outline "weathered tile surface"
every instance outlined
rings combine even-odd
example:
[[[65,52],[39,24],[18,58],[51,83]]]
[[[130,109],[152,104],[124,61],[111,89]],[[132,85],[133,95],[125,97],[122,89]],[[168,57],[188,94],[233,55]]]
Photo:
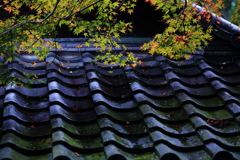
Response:
[[[114,67],[91,61],[94,56],[88,52],[79,57],[71,59],[51,53],[44,62],[37,62],[36,66],[30,64],[36,60],[30,60],[20,56],[13,62],[7,65],[8,69],[20,75],[24,72],[33,73],[46,83],[35,81],[29,89],[14,86],[0,87],[0,126],[1,130],[0,149],[0,159],[25,160],[79,159],[114,160],[132,160],[136,159],[145,160],[193,160],[197,158],[203,160],[240,159],[240,76],[240,62],[238,58],[227,64],[221,64],[213,63],[201,56],[196,56],[186,61],[173,61],[160,56],[150,57],[143,59],[143,63],[136,68],[130,67],[123,68],[118,66]]]

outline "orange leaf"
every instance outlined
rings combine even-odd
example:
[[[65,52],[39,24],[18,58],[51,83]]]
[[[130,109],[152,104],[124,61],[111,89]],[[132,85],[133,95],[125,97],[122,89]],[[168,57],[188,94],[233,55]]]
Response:
[[[77,152],[74,152],[75,155],[79,157],[81,155]]]
[[[220,21],[216,21],[216,23],[220,25],[222,23]]]
[[[59,70],[57,71],[62,72],[60,68],[57,69]]]
[[[6,7],[3,9],[9,12],[9,13],[13,11],[14,10],[13,7],[9,6],[7,7]]]
[[[41,142],[45,142],[45,139],[42,139]]]
[[[81,48],[82,46],[83,45],[80,45],[76,46],[76,48]]]
[[[80,109],[76,106],[72,108],[74,111],[78,111],[76,110]]]
[[[32,129],[37,128],[33,125],[31,125],[31,127]]]
[[[31,62],[31,66],[34,66],[38,63],[35,62]]]
[[[164,96],[167,94],[165,93],[161,94]]]

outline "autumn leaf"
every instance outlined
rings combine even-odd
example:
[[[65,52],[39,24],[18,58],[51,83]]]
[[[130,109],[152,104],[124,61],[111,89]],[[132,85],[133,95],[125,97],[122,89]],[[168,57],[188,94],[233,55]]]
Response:
[[[60,68],[57,69],[59,70],[57,71],[62,72]]]
[[[74,152],[74,154],[78,157],[81,155],[77,152]]]
[[[34,74],[33,76],[36,78],[38,78],[38,76]]]
[[[6,7],[3,9],[9,12],[9,13],[13,11],[14,11],[13,7],[9,6],[7,7]]]
[[[180,125],[176,124],[172,126],[175,128],[180,127],[178,126]]]
[[[31,125],[30,128],[35,129],[33,128],[37,128],[33,125]]]
[[[82,45],[78,45],[78,46],[75,47],[77,48],[82,48]]]
[[[41,142],[45,142],[45,139],[42,139]]]
[[[35,62],[31,62],[31,66],[34,66],[38,63]]]
[[[76,106],[72,108],[75,112],[76,111],[79,109],[78,106]]]
[[[216,23],[220,25],[222,23],[220,21],[216,21]]]
[[[131,66],[135,68],[137,65],[138,64],[135,63],[131,64]]]

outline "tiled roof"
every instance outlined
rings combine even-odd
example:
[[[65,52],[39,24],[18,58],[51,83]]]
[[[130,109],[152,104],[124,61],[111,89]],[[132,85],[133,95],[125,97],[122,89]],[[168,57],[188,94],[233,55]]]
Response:
[[[191,59],[184,61],[173,61],[159,55],[145,58],[143,63],[136,68],[112,66],[92,61],[93,55],[86,51],[81,56],[73,58],[61,57],[51,52],[44,62],[38,62],[35,58],[28,59],[24,54],[11,63],[6,64],[7,68],[16,74],[22,75],[22,72],[33,73],[46,82],[44,83],[37,81],[28,89],[15,86],[0,87],[0,126],[1,130],[0,159],[27,160],[77,159],[82,160],[125,160],[137,159],[144,160],[193,160],[197,159],[208,160],[225,160],[240,159],[240,58],[236,57],[227,63],[214,63],[200,55],[194,55]],[[31,62],[37,62],[36,66],[31,64]]]

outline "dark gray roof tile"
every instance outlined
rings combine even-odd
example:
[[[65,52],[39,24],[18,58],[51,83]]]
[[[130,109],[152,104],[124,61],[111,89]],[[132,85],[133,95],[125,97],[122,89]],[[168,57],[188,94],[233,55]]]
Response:
[[[89,86],[82,86],[75,88],[77,87],[72,88],[64,86],[56,81],[51,81],[53,82],[49,82],[48,85],[49,92],[61,92],[59,93],[66,95],[64,96],[73,97],[85,97],[90,95],[90,91],[88,87]]]
[[[133,71],[138,74],[142,76],[143,77],[152,77],[161,76],[163,72],[160,68],[156,67],[153,68],[153,65],[152,68],[142,68],[126,67],[124,68],[125,72]]]
[[[190,94],[194,96],[203,97],[211,96],[215,94],[215,92],[210,85],[199,86],[197,85],[194,87],[189,87],[185,86],[179,82],[177,81],[173,81],[175,82],[170,83],[171,86],[175,92],[175,93],[180,92],[185,92]]]
[[[145,105],[140,105],[139,107],[141,111],[144,116],[152,116],[158,119],[159,119],[159,121],[169,122],[173,123],[174,122],[179,122],[179,123],[187,120],[188,119],[188,115],[186,114],[184,110],[177,108],[179,109],[172,110],[168,109],[170,110],[163,110],[159,109],[159,110],[153,108],[148,105],[147,105],[143,104]]]
[[[95,71],[96,73],[96,71],[101,74],[107,76],[111,77],[116,76],[120,76],[118,75],[124,74],[123,70],[119,68],[120,69],[115,69],[109,68],[111,69],[107,68],[108,69],[101,68],[91,64],[87,64],[86,63],[85,68],[87,72],[91,71]]]
[[[204,144],[203,143],[199,137],[197,135],[189,136],[179,137],[181,136],[173,137],[169,136],[159,131],[152,131],[154,132],[150,132],[151,137],[155,144],[155,145],[158,144],[162,143],[168,145],[173,147],[171,148],[176,148],[178,147],[182,149],[180,150],[197,150],[202,149]]]
[[[187,150],[183,151],[184,152],[178,151],[173,149],[167,145],[161,143],[155,146],[155,150],[156,150],[160,158],[160,160],[187,160],[196,159],[196,157],[197,157],[203,160],[211,160],[211,155],[203,149],[196,151],[191,151]]]
[[[95,122],[87,124],[81,125],[83,124],[73,124],[70,122],[63,120],[65,119],[59,118],[54,118],[52,119],[51,120],[51,126],[53,130],[61,130],[70,135],[81,137],[88,136],[93,136],[100,135],[100,129],[97,123]]]
[[[15,105],[9,104],[5,106],[4,109],[3,117],[6,119],[10,119],[15,118],[13,119],[19,120],[23,122],[29,123],[29,127],[31,126],[30,124],[45,123],[49,121],[50,120],[50,116],[48,110],[44,109],[41,110],[37,112],[32,111],[28,110],[26,110]]]
[[[15,85],[10,86],[12,85],[8,85],[6,88],[6,92],[14,92],[22,95],[26,97],[37,97],[35,98],[39,97],[38,98],[42,97],[47,96],[48,92],[48,88],[46,86],[37,88],[33,88],[29,89],[23,87],[19,87],[14,84]]]
[[[107,96],[103,94],[99,93],[95,93],[97,94],[93,94],[92,97],[95,104],[95,105],[102,104],[107,105],[112,108],[117,109],[122,109],[120,110],[135,108],[137,107],[137,102],[133,99],[131,97],[129,98],[118,98],[114,99],[110,97],[112,96]]]
[[[96,81],[96,80],[107,85],[113,85],[111,86],[115,85],[117,86],[126,85],[130,82],[129,81],[126,76],[125,76],[121,74],[117,77],[108,77],[96,72],[90,71],[92,72],[88,72],[87,74],[87,78],[92,81]]]
[[[47,74],[48,81],[56,81],[67,86],[71,87],[75,87],[84,85],[88,83],[87,78],[85,77],[76,78],[66,77],[62,75],[59,74],[59,72],[51,72]]]
[[[231,64],[223,65],[219,65],[221,64],[217,65],[204,62],[206,61],[201,61],[200,63],[199,61],[199,66],[202,70],[206,71],[204,70],[209,70],[214,72],[218,74],[227,75],[237,74],[240,73],[240,68],[235,65]]]
[[[67,108],[65,109],[69,109],[73,110],[73,109],[77,110],[81,110],[88,109],[93,107],[93,101],[91,97],[76,97],[72,98],[70,97],[66,97],[58,93],[52,93],[50,94],[49,95],[49,101],[51,104],[55,104],[62,105],[60,106]]]
[[[159,120],[156,118],[150,115],[148,115],[144,120],[146,124],[150,131],[151,130],[158,130],[170,136],[187,136],[195,134],[195,128],[189,123],[185,121],[181,122],[176,122],[170,123],[167,121]]]
[[[27,98],[24,96],[22,96],[16,93],[12,92],[11,92],[7,94],[6,95],[4,101],[5,104],[10,103],[15,103],[13,104],[18,105],[27,109],[42,109],[47,108],[49,104],[48,99],[47,97],[35,98]]]
[[[203,72],[204,75],[207,79],[212,80],[218,80],[226,84],[235,85],[236,85],[240,84],[240,74],[227,75],[221,75],[217,73],[212,72],[214,71],[207,70]]]
[[[77,110],[74,110],[70,111],[65,109],[59,105],[51,105],[50,107],[50,111],[51,117],[60,117],[64,119],[65,120],[72,121],[74,123],[87,123],[92,122],[96,120],[96,114],[94,110],[87,111],[83,111],[81,112]]]
[[[14,149],[11,147],[2,147],[0,151],[1,159],[5,159],[22,160],[37,160],[35,159],[40,160],[52,160],[52,153],[38,154],[35,153],[34,155],[29,154],[29,151],[25,151],[28,152],[24,154],[20,152],[19,151],[18,149]],[[38,150],[37,152],[39,153]],[[31,154],[31,151],[30,152]]]
[[[177,74],[172,71],[168,72],[165,75],[167,80],[170,81],[179,81],[183,84],[187,86],[190,86],[188,85],[193,86],[204,85],[208,83],[208,79],[206,79],[203,75],[191,77],[187,76],[182,76]]]
[[[126,122],[120,123],[110,119],[105,116],[103,118],[103,116],[98,119],[98,124],[102,130],[110,130],[119,134],[120,135],[124,135],[125,137],[131,135],[131,136],[146,135],[148,133],[148,129],[144,122],[143,121],[135,122]]]
[[[50,144],[46,142],[51,142],[51,136],[47,137],[46,137],[44,142],[42,142],[42,139],[38,139],[36,138],[32,140],[26,139],[24,139],[12,133],[7,133],[2,135],[1,144],[2,146],[13,145],[15,149],[16,148],[21,148],[21,150],[25,150],[25,152],[33,152],[32,155],[33,153],[37,154],[37,152],[45,153],[49,153],[49,152],[51,149],[51,144]]]
[[[93,108],[95,108],[95,112],[96,112],[98,116],[105,116],[110,117],[118,121],[122,121],[123,123],[128,122],[141,121],[143,117],[142,113],[137,109],[133,110],[131,110],[121,111],[121,109],[117,110],[114,110],[110,109],[107,107],[103,105],[98,105]]]
[[[196,105],[197,105],[202,108],[207,108],[211,107],[212,108],[216,108],[220,107],[224,105],[224,102],[216,95],[205,97],[196,96],[194,97],[187,94],[183,92],[178,92],[180,93],[176,93],[176,96],[179,101],[183,104],[190,103]],[[198,98],[195,98],[196,97]]]
[[[132,81],[140,81],[140,82],[145,84],[146,85],[154,86],[158,87],[156,86],[166,85],[167,83],[167,82],[164,76],[157,77],[147,76],[149,77],[144,77],[139,74],[135,73],[137,72],[130,71],[132,72],[126,72],[126,74],[129,80]]]
[[[143,103],[153,106],[154,108],[165,109],[171,109],[180,107],[181,103],[174,97],[167,97],[159,98],[161,97],[155,98],[151,98],[142,93],[136,93],[134,96],[138,103],[141,104],[145,104]]]
[[[126,160],[145,159],[160,160],[178,159],[189,160],[199,158],[204,160],[217,159],[224,156],[230,159],[239,159],[240,107],[239,90],[237,85],[240,85],[239,76],[240,71],[237,59],[224,65],[212,63],[201,56],[195,56],[185,61],[175,61],[159,56],[142,59],[143,63],[134,68],[130,67],[126,68],[118,66],[106,65],[101,62],[84,61],[83,57],[93,59],[94,55],[89,53],[70,58],[62,53],[58,56],[53,52],[44,62],[36,62],[36,58],[19,57],[12,63],[7,65],[15,75],[20,75],[22,71],[41,71],[40,78],[44,79],[46,83],[35,83],[30,85],[30,89],[14,86],[0,87],[0,159],[27,160],[39,159],[60,160],[91,159],[114,160],[119,159]]]
[[[109,96],[121,98],[124,98],[132,95],[132,92],[129,85],[117,87],[112,88],[114,87],[107,86],[96,81],[92,81],[94,82],[90,82],[89,84],[91,92],[96,93],[98,92],[103,93]]]
[[[137,82],[133,82],[130,84],[132,89],[135,94],[138,93],[144,93],[148,95],[148,96],[159,97],[166,97],[173,96],[174,94],[174,93],[170,86],[168,85],[166,85],[158,87],[151,88],[147,86],[145,86]]]
[[[2,125],[3,130],[2,131],[3,133],[12,132],[21,136],[22,136],[30,138],[38,138],[42,137],[43,140],[46,136],[49,137],[51,135],[52,127],[50,123],[39,124],[35,126],[34,125],[32,126],[27,125],[24,123],[19,122],[13,119],[6,119],[3,123],[3,127]]]

